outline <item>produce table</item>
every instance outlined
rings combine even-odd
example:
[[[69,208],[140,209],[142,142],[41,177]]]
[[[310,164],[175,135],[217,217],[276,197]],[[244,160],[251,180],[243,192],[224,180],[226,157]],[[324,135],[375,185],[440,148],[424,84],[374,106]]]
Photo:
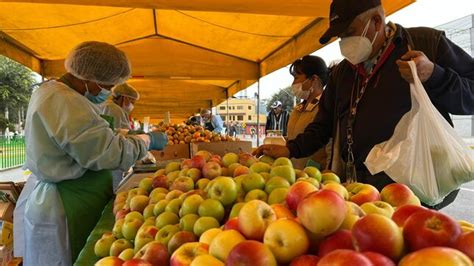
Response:
[[[95,264],[100,258],[94,254],[94,246],[96,241],[101,238],[102,234],[108,231],[112,230],[115,220],[113,213],[113,198],[105,207],[103,211],[102,215],[95,227],[89,236],[85,245],[79,255],[74,265],[83,266],[91,266]]]

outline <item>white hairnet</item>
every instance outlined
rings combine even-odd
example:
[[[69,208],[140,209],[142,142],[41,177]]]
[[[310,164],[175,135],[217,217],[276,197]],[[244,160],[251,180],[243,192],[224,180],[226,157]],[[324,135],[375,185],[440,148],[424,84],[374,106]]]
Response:
[[[105,85],[112,85],[124,83],[131,76],[131,68],[130,63],[125,53],[114,46],[108,43],[93,41],[88,41],[80,44],[70,52],[65,61],[65,66],[66,70],[77,78],[94,82]]]
[[[137,100],[139,99],[139,94],[137,90],[135,89],[130,85],[126,83],[124,83],[119,85],[118,85],[112,89],[113,96],[115,97],[124,96]]]

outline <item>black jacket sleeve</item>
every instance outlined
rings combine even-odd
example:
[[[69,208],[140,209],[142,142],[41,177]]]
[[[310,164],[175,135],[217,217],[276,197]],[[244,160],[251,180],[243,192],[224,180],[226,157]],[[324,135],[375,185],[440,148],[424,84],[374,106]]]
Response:
[[[434,60],[435,67],[431,77],[424,84],[426,90],[434,104],[452,114],[459,115],[474,115],[474,59],[462,49],[445,37],[445,35],[441,34],[438,41],[436,57]]]
[[[272,123],[271,118],[271,114],[270,112],[267,116],[266,125],[265,130],[267,131],[271,129],[271,125]]]
[[[313,154],[329,142],[330,137],[332,136],[334,116],[336,100],[336,86],[333,78],[331,78],[327,87],[321,96],[319,110],[313,122],[307,125],[303,133],[299,134],[295,139],[291,140],[286,144],[290,152],[290,157],[301,158],[309,156]]]

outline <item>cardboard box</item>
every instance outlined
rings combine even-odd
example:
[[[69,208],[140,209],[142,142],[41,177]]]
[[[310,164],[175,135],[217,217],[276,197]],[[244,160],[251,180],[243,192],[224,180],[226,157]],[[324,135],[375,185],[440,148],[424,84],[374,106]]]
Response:
[[[13,203],[9,202],[0,202],[0,219],[6,221],[13,223],[13,213],[15,206]]]
[[[12,243],[13,241],[13,225],[11,222],[5,221],[0,220],[0,245],[8,245]]]
[[[140,173],[138,174],[133,174],[121,182],[117,188],[116,193],[129,190],[133,188],[138,187],[139,183],[143,178],[152,176],[154,174],[152,173]]]
[[[238,154],[243,152],[250,153],[252,152],[252,142],[248,141],[228,141],[224,142],[214,142],[208,143],[204,142],[196,143],[191,143],[191,156],[195,155],[198,151],[203,150],[211,152],[212,154],[216,154],[222,156],[229,152],[233,152]]]
[[[166,161],[180,159],[186,158],[190,158],[190,149],[189,144],[175,144],[173,145],[168,145],[161,151],[157,151],[155,150],[150,152],[155,156],[156,161]]]

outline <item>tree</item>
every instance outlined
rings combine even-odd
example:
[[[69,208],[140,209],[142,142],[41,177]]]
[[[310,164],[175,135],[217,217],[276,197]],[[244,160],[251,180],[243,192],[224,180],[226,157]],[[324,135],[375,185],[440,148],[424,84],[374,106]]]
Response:
[[[31,94],[33,84],[35,83],[34,74],[33,72],[24,66],[6,57],[0,55],[0,120],[3,121],[0,125],[0,131],[3,131],[8,124],[16,124],[21,122],[25,117],[29,99]]]
[[[267,111],[270,111],[271,107],[272,104],[276,101],[281,101],[284,109],[288,111],[289,112],[291,112],[295,104],[295,97],[291,89],[291,87],[286,87],[288,88],[281,89],[276,93],[272,95],[272,97],[268,101],[266,105],[267,109]]]

